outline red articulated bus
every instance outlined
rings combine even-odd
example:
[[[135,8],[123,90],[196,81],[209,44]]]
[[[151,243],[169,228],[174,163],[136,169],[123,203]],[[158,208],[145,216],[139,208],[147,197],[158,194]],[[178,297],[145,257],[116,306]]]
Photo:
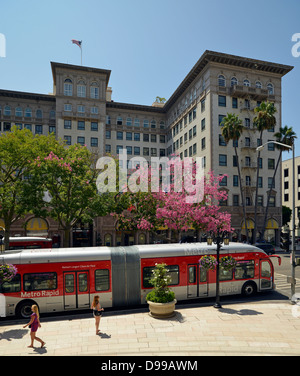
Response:
[[[41,237],[10,237],[9,240],[9,250],[31,249],[50,248],[52,248],[52,239]]]
[[[216,271],[207,271],[199,266],[199,259],[204,255],[216,255],[216,245],[209,246],[204,243],[178,244],[142,245],[123,247],[104,247],[72,248],[24,250],[19,252],[0,255],[0,263],[12,264],[17,267],[18,273],[13,281],[4,283],[0,288],[0,292],[5,298],[5,316],[15,315],[25,318],[30,317],[32,304],[37,304],[41,313],[85,309],[89,308],[94,294],[99,295],[102,307],[122,307],[126,306],[144,304],[147,293],[151,290],[150,280],[153,268],[158,263],[166,263],[171,277],[170,287],[175,293],[177,300],[185,300],[193,298],[213,297],[216,293]],[[272,290],[274,286],[274,268],[270,257],[262,250],[250,245],[235,243],[231,243],[227,246],[223,246],[220,252],[220,256],[231,255],[236,259],[237,265],[234,271],[227,271],[220,268],[220,295],[242,294],[249,296],[257,292]]]

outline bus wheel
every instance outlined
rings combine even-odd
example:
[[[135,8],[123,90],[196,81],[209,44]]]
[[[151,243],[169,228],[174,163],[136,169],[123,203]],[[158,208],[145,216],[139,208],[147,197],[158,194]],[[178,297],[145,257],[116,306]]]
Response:
[[[16,315],[21,318],[25,318],[27,319],[31,317],[32,312],[31,308],[33,304],[37,304],[33,301],[31,300],[28,300],[20,302],[16,308]]]
[[[257,287],[255,282],[249,281],[245,283],[242,288],[242,295],[249,297],[255,295],[257,291]]]

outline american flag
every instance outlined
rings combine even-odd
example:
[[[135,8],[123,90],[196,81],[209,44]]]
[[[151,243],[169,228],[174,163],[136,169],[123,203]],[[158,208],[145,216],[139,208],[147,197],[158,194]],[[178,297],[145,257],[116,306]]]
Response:
[[[82,41],[72,39],[72,41],[71,39],[72,43],[77,45],[81,48]]]

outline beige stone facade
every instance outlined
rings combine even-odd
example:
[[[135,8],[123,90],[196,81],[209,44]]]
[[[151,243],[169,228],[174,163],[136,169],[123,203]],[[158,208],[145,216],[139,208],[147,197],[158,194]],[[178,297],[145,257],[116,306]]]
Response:
[[[0,114],[1,132],[9,131],[12,125],[29,128],[36,133],[54,132],[58,138],[66,139],[67,144],[82,143],[101,156],[107,153],[117,155],[122,148],[126,148],[128,157],[140,157],[149,161],[152,157],[162,157],[177,153],[182,157],[201,157],[201,162],[206,171],[212,170],[217,174],[227,174],[227,180],[223,182],[222,189],[228,190],[228,201],[223,203],[224,209],[232,213],[232,225],[235,229],[234,238],[242,240],[243,224],[240,189],[237,183],[237,170],[234,159],[234,150],[232,142],[225,144],[222,138],[220,122],[227,113],[235,113],[243,120],[244,131],[238,143],[238,150],[243,178],[248,228],[253,227],[257,161],[256,148],[258,144],[259,135],[253,128],[254,109],[260,101],[273,101],[277,109],[277,124],[274,130],[264,132],[263,142],[271,141],[281,125],[281,78],[293,68],[289,66],[209,51],[205,52],[165,104],[158,103],[148,106],[133,104],[114,102],[112,89],[108,86],[111,71],[100,69],[51,62],[53,77],[53,95],[46,95],[0,90]],[[113,218],[96,218],[92,227],[87,228],[79,227],[76,233],[88,233],[89,244],[133,244],[153,241],[149,234],[145,233],[128,234],[116,232]],[[265,207],[278,153],[271,145],[261,152],[259,179],[259,202],[258,231],[262,226]],[[269,239],[279,243],[279,229],[281,225],[281,171],[279,171],[272,192],[272,200],[268,218],[276,224],[268,233]],[[49,224],[49,237],[59,233],[59,229],[55,229]]]

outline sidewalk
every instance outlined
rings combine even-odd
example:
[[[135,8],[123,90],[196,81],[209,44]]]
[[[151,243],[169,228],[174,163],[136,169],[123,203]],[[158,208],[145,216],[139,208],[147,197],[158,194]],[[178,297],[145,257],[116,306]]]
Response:
[[[110,312],[105,312],[100,324],[101,335],[95,336],[94,320],[91,314],[78,317],[59,318],[53,322],[47,318],[41,320],[43,326],[38,331],[38,336],[46,342],[46,347],[40,350],[39,343],[35,341],[36,348],[32,349],[26,347],[30,344],[29,329],[23,329],[23,323],[13,325],[6,322],[0,321],[0,356],[45,356],[49,355],[64,356],[69,355],[126,356],[130,355],[159,356],[166,356],[237,355],[300,355],[300,305],[291,305],[289,301],[261,302],[226,304],[219,310],[212,307],[199,304],[192,306],[176,306],[176,315],[173,319],[161,320],[151,318],[146,311],[133,312],[127,311],[123,314]]]

